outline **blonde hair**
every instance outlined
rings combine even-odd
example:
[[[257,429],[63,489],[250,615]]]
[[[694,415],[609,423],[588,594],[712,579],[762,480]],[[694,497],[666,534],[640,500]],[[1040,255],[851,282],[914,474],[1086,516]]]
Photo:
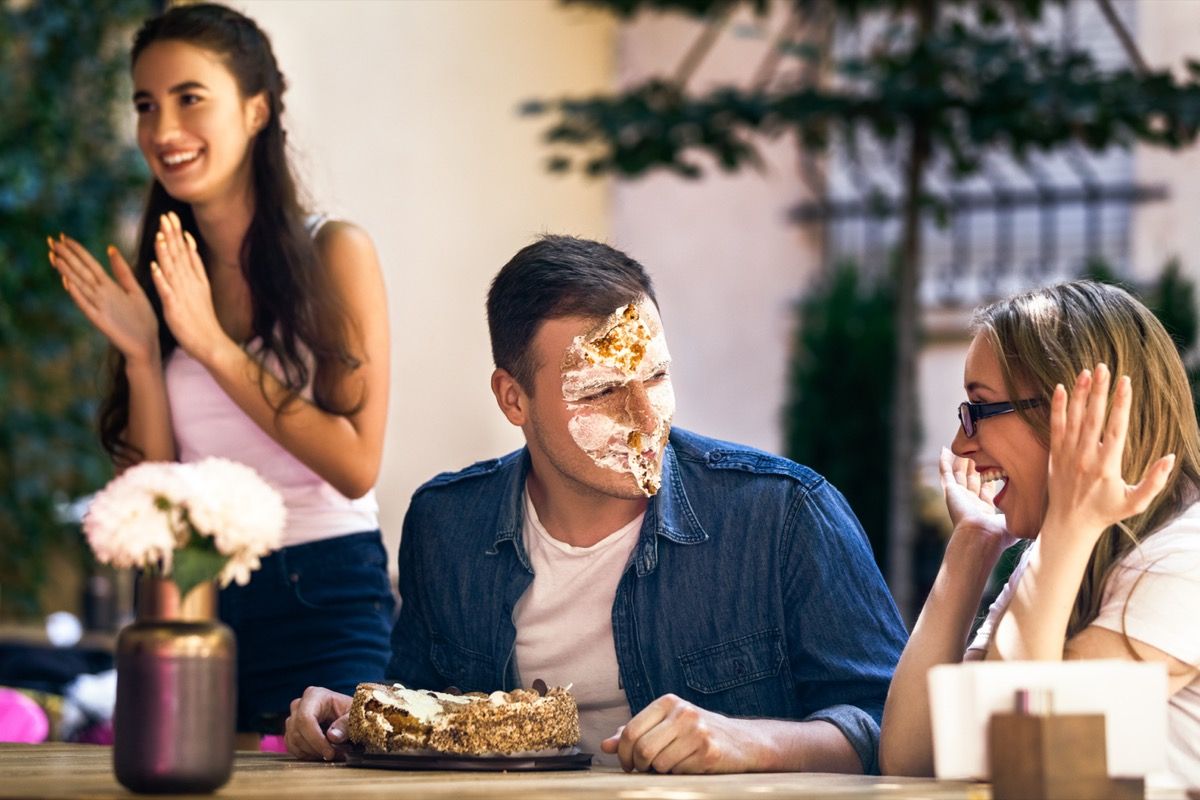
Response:
[[[1176,463],[1165,487],[1144,512],[1109,528],[1100,538],[1092,554],[1077,595],[1068,628],[1068,639],[1086,627],[1098,614],[1106,582],[1113,567],[1143,539],[1162,527],[1200,497],[1200,437],[1191,387],[1174,342],[1152,312],[1122,288],[1081,279],[1017,295],[977,310],[971,327],[989,340],[1000,362],[1005,388],[1011,398],[1036,396],[1047,400],[1041,406],[1016,410],[1048,448],[1049,444],[1049,400],[1057,383],[1071,389],[1079,372],[1104,362],[1115,376],[1129,375],[1133,399],[1122,469],[1126,482],[1139,482],[1149,464],[1169,453],[1176,453]]]

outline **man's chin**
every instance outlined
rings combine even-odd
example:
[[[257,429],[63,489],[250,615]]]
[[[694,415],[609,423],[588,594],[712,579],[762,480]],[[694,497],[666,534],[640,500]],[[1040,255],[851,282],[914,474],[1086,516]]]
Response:
[[[631,472],[622,471],[616,480],[605,481],[605,487],[601,490],[604,494],[624,500],[643,500],[653,496],[657,493],[659,485],[656,480],[652,487],[652,491],[647,491],[638,477]]]

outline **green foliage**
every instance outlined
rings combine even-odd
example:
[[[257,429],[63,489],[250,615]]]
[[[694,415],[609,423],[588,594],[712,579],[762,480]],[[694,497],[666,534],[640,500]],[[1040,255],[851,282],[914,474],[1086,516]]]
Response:
[[[1165,267],[1158,281],[1145,292],[1143,299],[1155,313],[1175,342],[1183,358],[1198,416],[1200,418],[1200,354],[1196,350],[1197,339],[1200,334],[1200,316],[1197,309],[1195,284],[1183,272],[1177,259],[1172,259]]]
[[[769,4],[769,0],[563,0],[570,4],[592,6],[607,10],[624,17],[629,17],[644,9],[668,12],[679,12],[697,16],[705,16],[715,12],[719,13],[726,9],[743,5],[752,7],[759,13],[763,13]]]
[[[65,0],[21,2],[0,2],[0,554],[0,613],[7,617],[37,614],[37,591],[45,580],[46,553],[54,547],[79,547],[76,531],[60,522],[61,505],[102,485],[110,469],[98,445],[93,422],[105,344],[69,300],[46,256],[45,236],[66,230],[97,252],[114,238],[119,214],[137,200],[134,193],[146,180],[139,156],[124,140],[118,121],[128,103],[127,48],[129,25],[154,9],[148,0]]]
[[[1185,357],[1193,351],[1197,342],[1198,324],[1195,284],[1184,275],[1177,259],[1172,259],[1165,266],[1158,280],[1143,293],[1143,299],[1158,317]],[[1198,382],[1193,374],[1193,388]]]
[[[547,165],[556,172],[579,168],[592,175],[611,173],[633,176],[661,168],[689,178],[701,174],[701,155],[728,172],[759,163],[754,137],[792,134],[807,149],[821,150],[837,135],[851,149],[858,134],[869,134],[886,143],[896,142],[915,126],[928,131],[933,152],[944,155],[958,175],[977,173],[984,152],[996,146],[1020,158],[1035,150],[1049,150],[1072,142],[1096,149],[1139,142],[1175,147],[1191,142],[1200,130],[1200,64],[1190,61],[1182,81],[1165,70],[1139,75],[1129,68],[1103,72],[1085,49],[1043,43],[1017,35],[1009,21],[1015,16],[1035,21],[1045,5],[1040,2],[931,3],[920,0],[857,0],[836,3],[840,25],[854,25],[861,14],[875,10],[894,11],[893,20],[863,55],[844,58],[830,65],[837,79],[821,85],[790,85],[774,91],[723,87],[701,96],[690,96],[669,80],[653,79],[614,96],[527,102],[524,113],[557,115],[544,137],[548,144],[581,150],[579,159],[559,153]],[[695,13],[720,7],[720,3],[609,0],[599,3],[627,14],[640,7],[686,6]],[[943,11],[924,35],[914,35],[916,10],[935,7]],[[795,51],[795,43],[784,43],[784,53]],[[945,13],[946,6],[959,6],[958,13]],[[795,0],[801,9],[813,3]]]
[[[842,263],[817,281],[798,304],[796,332],[791,353],[787,399],[784,414],[785,451],[789,458],[812,467],[840,489],[861,520],[880,567],[886,570],[887,496],[893,378],[895,297],[891,280],[865,285],[856,266]]]
[[[568,4],[586,5],[604,9],[625,17],[630,17],[642,10],[686,13],[695,16],[709,16],[741,7],[749,7],[759,14],[765,13],[771,5],[771,0],[562,0]],[[997,23],[1006,17],[1027,20],[1039,18],[1044,7],[1055,0],[954,0],[936,0],[943,8],[969,6],[975,8],[981,17]],[[834,0],[838,13],[851,18],[878,11],[893,13],[905,11],[913,6],[912,0]],[[822,11],[830,5],[830,0],[785,0],[799,12],[811,14]],[[1056,0],[1058,5],[1062,5],[1064,0]]]

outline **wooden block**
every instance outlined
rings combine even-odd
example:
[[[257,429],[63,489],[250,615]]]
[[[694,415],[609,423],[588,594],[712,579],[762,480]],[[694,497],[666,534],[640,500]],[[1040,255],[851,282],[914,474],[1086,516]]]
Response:
[[[994,714],[989,723],[988,746],[993,800],[1136,800],[1145,796],[1143,779],[1111,779],[1107,773],[1105,721],[1101,714],[1047,716],[1024,714]]]

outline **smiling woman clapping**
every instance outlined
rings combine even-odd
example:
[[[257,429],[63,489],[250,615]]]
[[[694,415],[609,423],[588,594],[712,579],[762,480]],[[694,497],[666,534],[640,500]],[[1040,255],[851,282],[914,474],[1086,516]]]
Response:
[[[138,145],[153,177],[141,225],[139,251],[133,267],[110,245],[111,277],[80,243],[66,235],[50,240],[50,258],[72,300],[114,346],[111,388],[101,411],[101,439],[119,469],[146,459],[191,461],[218,455],[248,464],[281,492],[289,513],[284,550],[269,556],[247,586],[232,586],[221,593],[221,615],[237,633],[239,645],[239,730],[280,731],[291,699],[312,683],[353,689],[356,683],[384,677],[393,604],[373,491],[381,460],[387,405],[389,347],[387,313],[380,267],[370,237],[354,225],[305,214],[287,161],[282,117],[285,83],[267,38],[252,20],[222,5],[198,4],[177,6],[143,24],[133,43],[132,64]]]

